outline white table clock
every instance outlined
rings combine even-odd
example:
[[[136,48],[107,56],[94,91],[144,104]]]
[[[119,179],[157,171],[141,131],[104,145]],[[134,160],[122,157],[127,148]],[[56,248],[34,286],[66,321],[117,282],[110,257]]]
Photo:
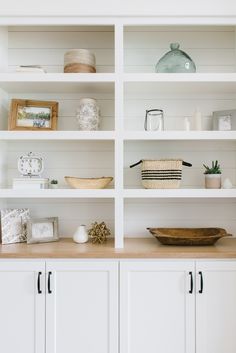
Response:
[[[38,156],[31,152],[28,153],[28,154],[20,156],[18,160],[18,169],[22,176],[24,177],[28,176],[29,177],[40,177],[41,173],[43,172],[44,166],[44,165],[42,157]]]
[[[44,169],[44,165],[42,157],[39,156],[31,152],[27,153],[27,154],[23,155],[18,158],[18,171],[20,172],[21,176],[20,178],[14,178],[13,181],[13,188],[16,189],[47,189],[49,184],[49,179],[45,178],[41,178],[41,173],[42,173]]]

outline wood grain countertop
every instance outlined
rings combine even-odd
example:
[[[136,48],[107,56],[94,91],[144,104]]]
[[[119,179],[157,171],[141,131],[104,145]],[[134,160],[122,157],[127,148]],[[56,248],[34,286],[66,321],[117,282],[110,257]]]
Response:
[[[105,258],[109,259],[130,258],[134,259],[139,258],[147,259],[190,258],[202,258],[206,259],[210,258],[219,259],[236,258],[236,238],[220,239],[215,246],[194,247],[172,246],[165,246],[160,244],[156,239],[148,238],[134,238],[125,240],[125,245],[123,249],[114,249],[114,243],[111,239],[102,245],[96,245],[91,243],[81,244],[76,244],[70,239],[65,238],[53,243],[33,244],[28,245],[24,243],[18,244],[0,245],[0,259],[35,258],[39,259],[44,258],[50,259],[55,258],[78,259],[95,258]]]

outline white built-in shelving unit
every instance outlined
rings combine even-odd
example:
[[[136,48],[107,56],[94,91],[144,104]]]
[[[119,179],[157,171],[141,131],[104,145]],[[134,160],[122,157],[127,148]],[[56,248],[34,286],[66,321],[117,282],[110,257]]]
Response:
[[[0,207],[29,207],[33,217],[59,216],[60,236],[72,236],[78,224],[104,220],[111,228],[115,238],[115,247],[123,247],[124,237],[149,237],[146,227],[159,226],[215,226],[224,227],[230,232],[236,235],[236,189],[226,190],[205,190],[202,164],[218,158],[223,170],[223,178],[228,177],[236,184],[236,131],[222,132],[212,130],[212,111],[236,108],[236,18],[191,18],[116,18],[88,17],[74,18],[0,18]],[[48,132],[8,131],[7,126],[10,102],[12,98],[55,100],[59,102],[58,131]],[[172,190],[146,190],[141,187],[140,167],[130,169],[129,165],[141,159],[180,158],[193,164],[192,168],[184,168],[181,188]],[[55,178],[59,180],[61,188],[57,190],[17,191],[11,189],[12,178],[17,176],[17,158],[22,154],[30,151],[40,153],[45,159],[45,177]],[[179,42],[184,50],[194,59],[198,71],[194,74],[155,74],[154,69],[157,60],[167,51],[170,42]],[[97,74],[63,74],[63,54],[71,48],[87,48],[95,53],[97,60]],[[75,112],[80,97],[95,97],[101,109],[101,131],[88,132],[76,131]],[[69,190],[63,178],[67,175],[86,177],[113,176],[115,181],[107,190]],[[145,109],[163,108],[165,116],[165,132],[145,132],[143,128]],[[204,131],[183,131],[185,116],[191,120],[196,107],[202,111]],[[16,66],[26,64],[40,64],[47,70],[47,74],[25,74],[15,73]]]

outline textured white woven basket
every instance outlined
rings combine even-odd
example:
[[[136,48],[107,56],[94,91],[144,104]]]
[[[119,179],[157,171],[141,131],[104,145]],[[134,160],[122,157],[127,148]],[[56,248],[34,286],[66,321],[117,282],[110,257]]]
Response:
[[[182,160],[142,160],[142,173],[141,171],[142,178],[142,184],[144,188],[153,189],[174,189],[180,187],[180,182],[182,178]]]
[[[189,163],[185,162],[181,159],[172,159],[170,160],[166,159],[161,160],[141,160],[129,167],[132,168],[142,163],[142,169],[141,173],[142,177],[142,184],[144,188],[151,189],[172,189],[179,188],[182,177],[182,167],[183,165],[191,167],[192,165]]]

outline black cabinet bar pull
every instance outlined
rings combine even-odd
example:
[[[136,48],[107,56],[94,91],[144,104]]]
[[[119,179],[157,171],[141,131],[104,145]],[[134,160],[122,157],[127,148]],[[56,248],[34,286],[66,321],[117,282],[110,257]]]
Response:
[[[189,293],[192,294],[193,292],[193,275],[192,271],[189,272],[190,278],[190,288]]]
[[[42,294],[42,292],[40,284],[40,280],[42,273],[43,272],[38,272],[37,285],[38,294]]]
[[[198,273],[200,277],[200,286],[199,293],[202,294],[203,292],[203,276],[202,271],[199,271]]]
[[[48,293],[51,294],[52,293],[51,286],[51,277],[52,273],[50,270],[48,273],[48,284],[47,282],[48,286]]]

